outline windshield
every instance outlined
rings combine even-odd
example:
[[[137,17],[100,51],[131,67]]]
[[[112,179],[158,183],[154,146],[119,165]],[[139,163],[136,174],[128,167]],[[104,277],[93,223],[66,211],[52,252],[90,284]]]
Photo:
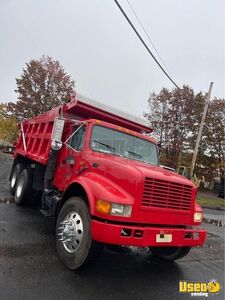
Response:
[[[92,150],[99,152],[105,153],[109,153],[114,155],[118,155],[125,158],[144,162],[153,165],[158,165],[158,159],[157,148],[155,144],[143,139],[136,137],[135,136],[118,131],[97,125],[93,127],[93,128],[90,146]]]

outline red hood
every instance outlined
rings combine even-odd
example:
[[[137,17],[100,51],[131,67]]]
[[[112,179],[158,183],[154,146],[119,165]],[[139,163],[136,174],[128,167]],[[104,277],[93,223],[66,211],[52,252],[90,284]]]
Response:
[[[141,163],[139,164],[140,163],[136,164],[135,163],[137,169],[141,171],[145,176],[146,177],[152,177],[156,179],[164,179],[171,182],[174,182],[187,185],[194,187],[194,184],[189,180],[183,176],[180,175],[175,172],[170,171],[158,166],[154,166]],[[161,177],[163,176],[164,178]]]
[[[163,167],[151,165],[146,163],[134,160],[130,160],[116,156],[113,156],[113,159],[109,161],[114,161],[130,168],[130,167],[134,168],[144,175],[144,177],[149,177],[157,179],[169,181],[187,185],[194,187],[196,186],[191,182],[191,181],[175,172],[170,171],[163,168]]]
[[[133,160],[129,160],[118,156],[100,153],[95,153],[91,158],[91,164],[96,163],[98,164],[98,168],[94,168],[93,171],[106,177],[110,182],[115,184],[116,188],[121,189],[121,192],[124,191],[131,195],[135,201],[133,208],[133,221],[141,223],[146,223],[159,224],[188,225],[192,224],[193,220],[194,200],[195,194],[194,190],[196,189],[193,183],[184,177],[179,175],[175,172],[169,171],[159,166],[154,166],[146,163]],[[151,185],[151,179],[155,180],[156,184],[157,194],[161,198],[155,201],[161,201],[165,190],[165,182],[174,183],[176,184],[172,187],[175,191],[179,189],[179,185],[184,186],[189,186],[191,191],[190,210],[175,209],[171,203],[171,198],[170,203],[166,200],[166,205],[170,205],[169,208],[162,206],[161,207],[156,205],[153,206],[149,205],[147,207],[142,204],[146,180],[148,186]],[[180,195],[179,190],[176,196],[175,203],[179,200]],[[155,183],[149,187],[154,189]],[[161,182],[162,184],[162,190],[159,189]],[[182,199],[180,199],[181,203],[182,205]]]
[[[138,188],[137,185],[143,186],[145,177],[154,178],[154,179],[167,181],[190,186],[194,188],[196,187],[191,181],[184,177],[174,172],[165,169],[159,166],[155,166],[145,163],[134,160],[130,160],[118,156],[99,153],[95,153],[95,156],[92,158],[94,162],[98,162],[102,171],[101,173],[109,179],[125,189],[129,193],[133,194],[134,197],[137,191],[134,190]],[[131,191],[130,186],[134,187]]]

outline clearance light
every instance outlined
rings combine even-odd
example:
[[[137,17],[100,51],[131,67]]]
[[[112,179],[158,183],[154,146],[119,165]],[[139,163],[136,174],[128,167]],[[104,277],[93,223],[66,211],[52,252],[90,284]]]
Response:
[[[203,218],[203,213],[201,212],[195,212],[194,217],[194,222],[202,222]]]
[[[117,216],[130,217],[131,215],[132,210],[132,206],[128,205],[124,205],[115,203],[111,203],[103,200],[98,200],[96,203],[96,210],[101,213],[104,214],[109,214],[113,216]]]

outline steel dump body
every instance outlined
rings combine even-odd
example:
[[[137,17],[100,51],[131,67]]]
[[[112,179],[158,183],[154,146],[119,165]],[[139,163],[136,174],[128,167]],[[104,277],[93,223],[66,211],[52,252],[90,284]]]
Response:
[[[68,126],[76,120],[78,121],[92,119],[97,119],[118,125],[133,131],[150,133],[152,130],[148,125],[146,121],[143,121],[123,113],[117,110],[110,112],[105,110],[107,109],[114,110],[102,104],[100,107],[93,106],[93,100],[79,96],[83,99],[81,100],[73,98],[71,102],[67,104],[63,104],[43,114],[23,122],[21,128],[24,134],[24,139],[22,131],[17,144],[15,155],[19,154],[36,161],[42,164],[46,165],[48,160],[51,147],[51,138],[55,119],[61,116],[67,119],[67,126],[65,126],[63,136],[64,140],[67,133]],[[122,113],[120,117],[117,113]]]

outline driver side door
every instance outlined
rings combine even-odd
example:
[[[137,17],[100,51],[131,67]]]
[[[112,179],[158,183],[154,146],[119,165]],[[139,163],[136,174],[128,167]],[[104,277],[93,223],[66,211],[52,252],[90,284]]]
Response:
[[[74,177],[79,175],[79,170],[81,169],[82,165],[83,148],[87,129],[86,125],[81,125],[83,126],[75,126],[73,129],[73,134],[71,137],[64,146],[61,152],[59,165],[56,176],[57,178],[57,186],[59,190],[63,190],[68,186],[70,182]]]

